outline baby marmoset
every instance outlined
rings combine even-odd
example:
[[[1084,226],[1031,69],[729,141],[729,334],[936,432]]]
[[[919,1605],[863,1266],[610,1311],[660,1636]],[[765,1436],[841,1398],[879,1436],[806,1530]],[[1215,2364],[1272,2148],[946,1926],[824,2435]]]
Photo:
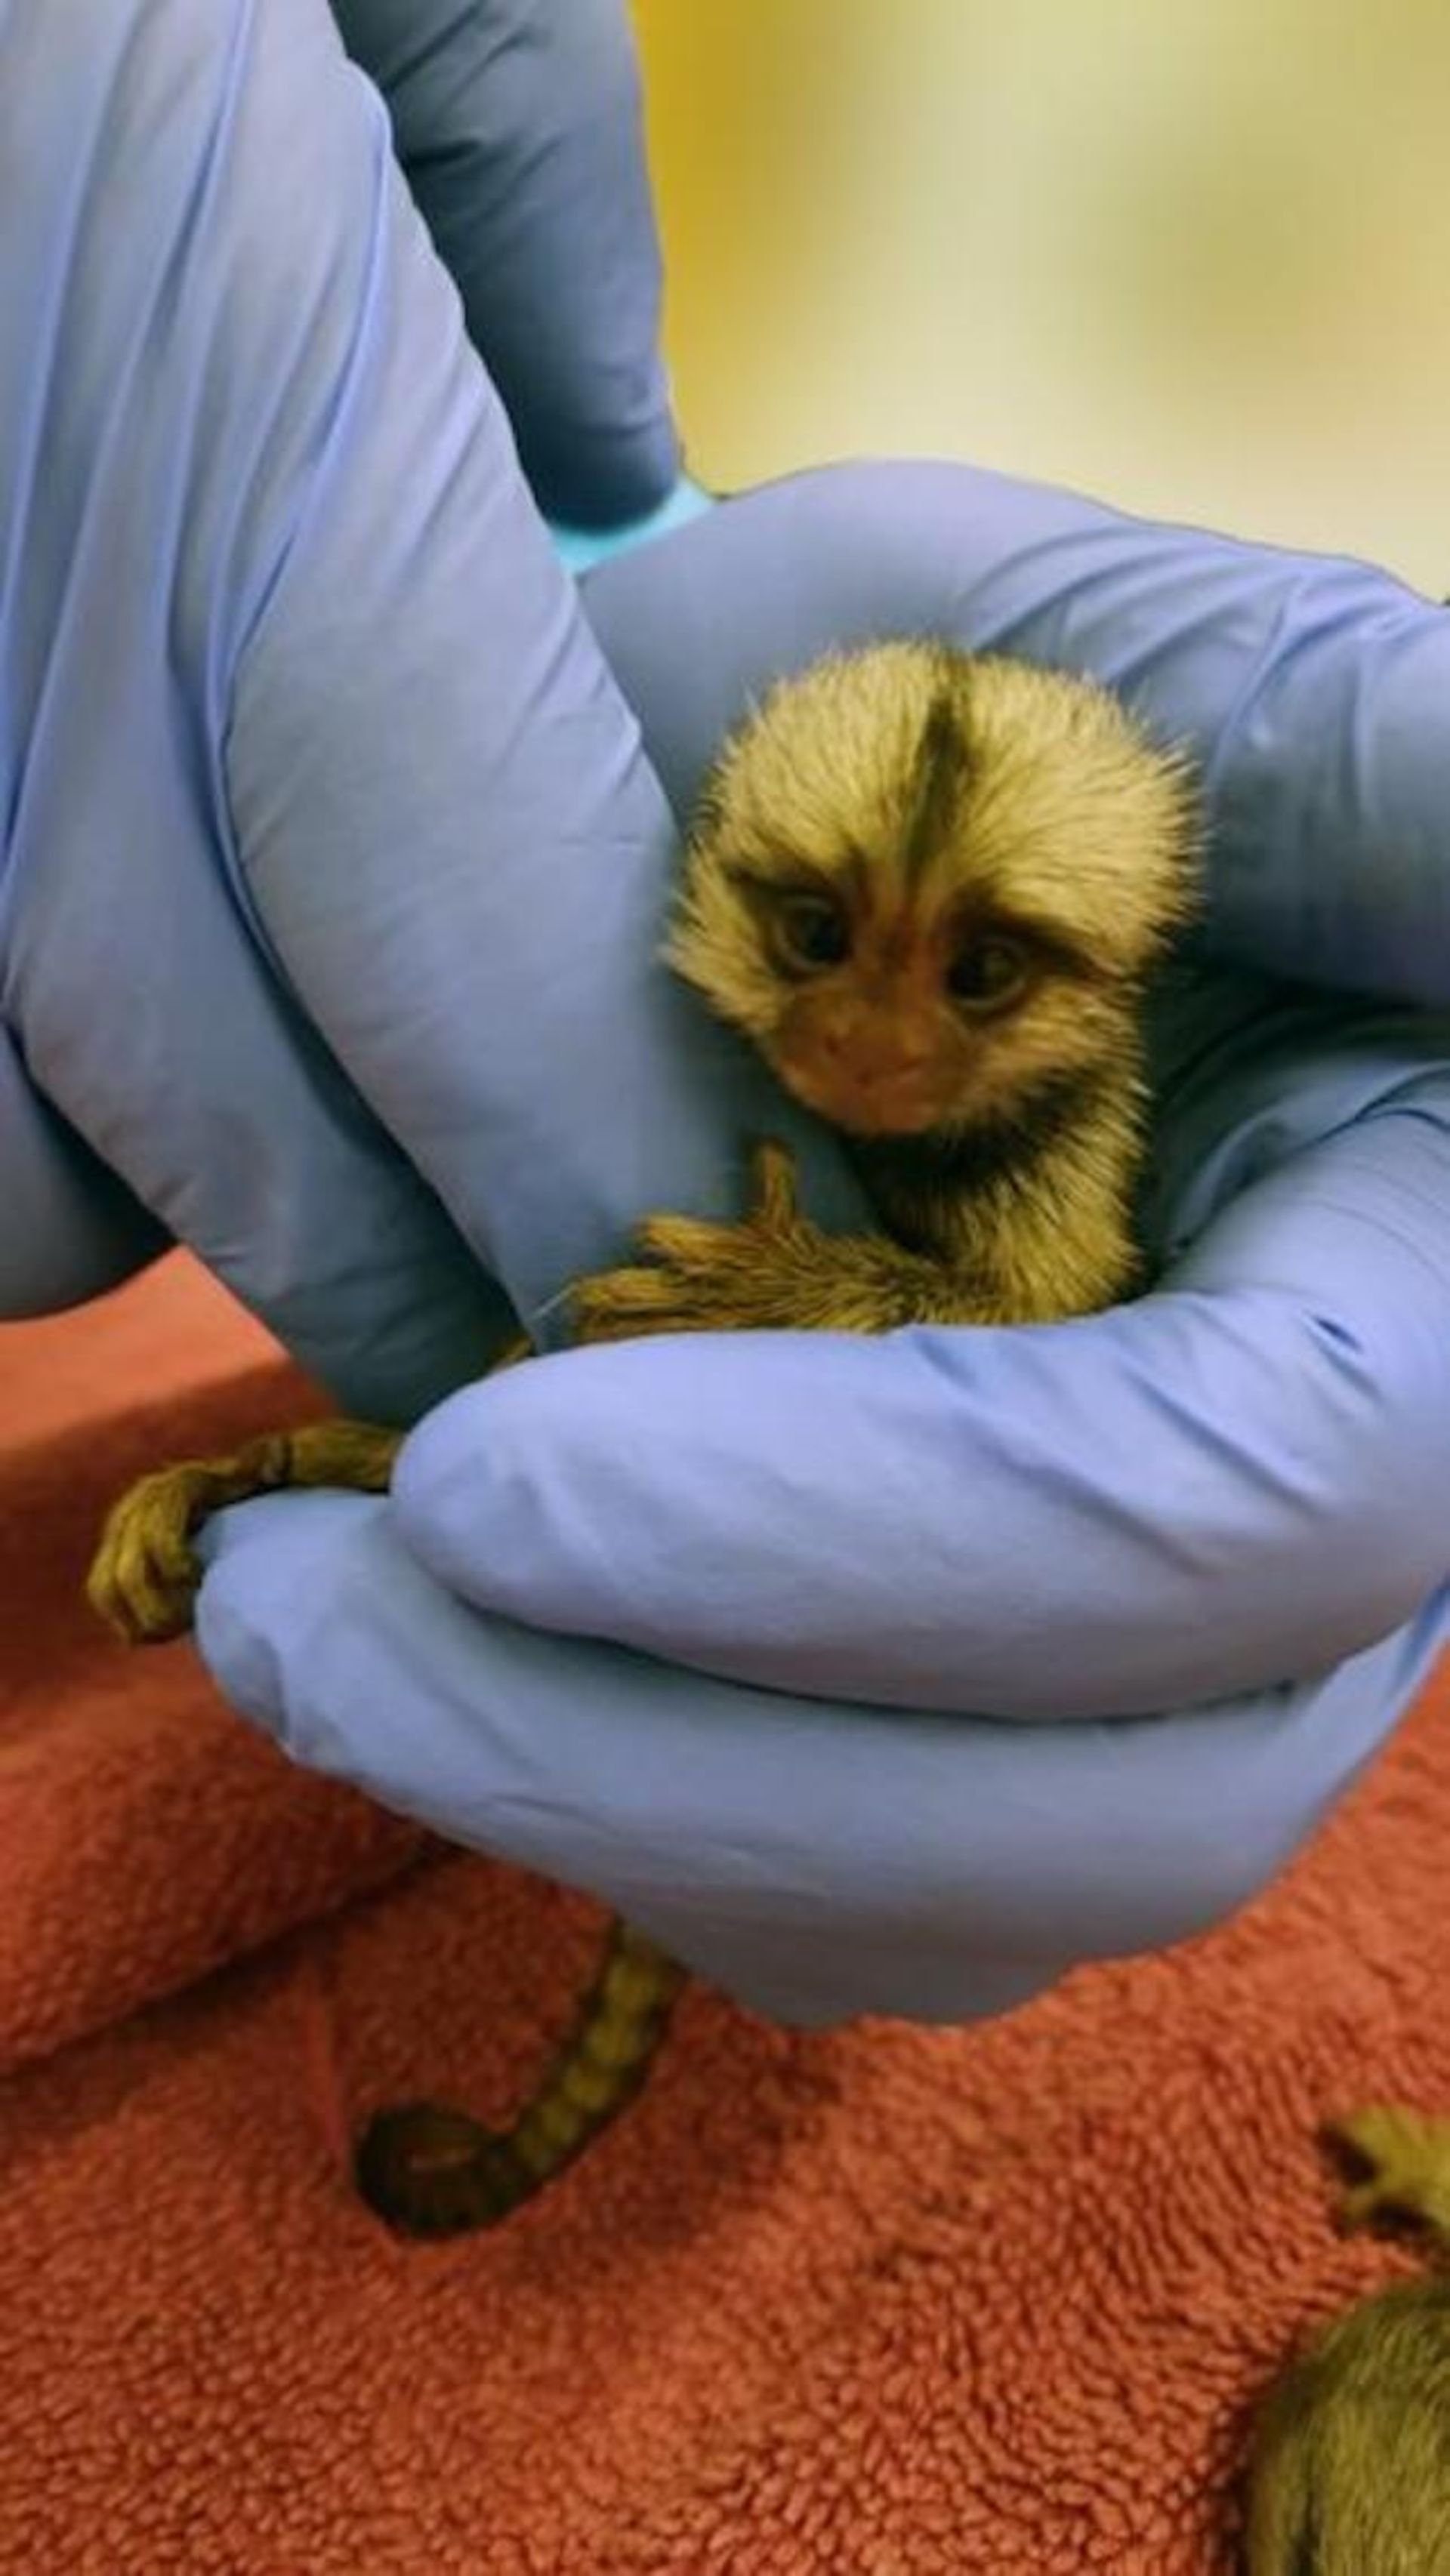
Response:
[[[726,747],[700,801],[666,958],[715,1013],[752,1043],[787,1090],[840,1134],[884,1232],[859,1238],[828,1237],[795,1217],[786,1160],[768,1149],[758,1170],[755,1218],[739,1230],[657,1220],[641,1237],[653,1264],[587,1282],[575,1294],[584,1338],[657,1330],[793,1327],[878,1331],[905,1324],[1039,1321],[1103,1307],[1126,1293],[1138,1271],[1132,1207],[1144,1136],[1143,983],[1194,902],[1193,810],[1185,764],[1153,746],[1106,690],[1005,657],[973,657],[936,644],[895,643],[824,662],[780,686]]]
[[[638,1260],[578,1284],[572,1314],[581,1341],[690,1330],[787,1327],[877,1332],[905,1325],[1033,1322],[1103,1308],[1139,1284],[1133,1215],[1146,1115],[1143,1016],[1145,983],[1192,907],[1195,889],[1194,803],[1184,762],[1152,744],[1111,693],[1082,680],[933,642],[898,641],[830,658],[779,684],[727,743],[705,788],[687,847],[666,960],[845,1143],[881,1231],[830,1236],[799,1213],[790,1159],[778,1145],[757,1149],[750,1209],[738,1224],[662,1215],[642,1228]],[[543,2086],[510,2132],[495,2136],[465,2114],[414,2106],[378,2115],[358,2150],[358,2182],[374,2208],[408,2233],[443,2234],[500,2217],[571,2160],[636,2087],[658,2042],[681,1972],[644,1936],[616,1925],[595,1990]],[[207,1512],[287,1483],[386,1489],[400,1433],[341,1421],[259,1441],[230,1458],[187,1464],[144,1480],[111,1514],[91,1577],[92,1601],[127,1636],[164,1637],[186,1626],[198,1574],[192,1536]]]

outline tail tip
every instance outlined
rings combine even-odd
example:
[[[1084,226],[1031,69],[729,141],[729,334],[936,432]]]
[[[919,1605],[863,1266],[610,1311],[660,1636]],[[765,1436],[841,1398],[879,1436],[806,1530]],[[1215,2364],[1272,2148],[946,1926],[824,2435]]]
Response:
[[[354,2154],[354,2178],[366,2205],[398,2235],[437,2241],[490,2225],[508,2214],[524,2195],[501,2141],[469,2114],[423,2101],[394,2107],[375,2114],[359,2137]]]

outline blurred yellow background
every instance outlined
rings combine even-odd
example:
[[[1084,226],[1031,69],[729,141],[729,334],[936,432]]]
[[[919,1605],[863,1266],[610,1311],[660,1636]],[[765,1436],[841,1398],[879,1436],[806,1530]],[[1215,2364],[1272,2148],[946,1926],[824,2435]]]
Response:
[[[1437,597],[1450,590],[1450,200],[1450,10],[1436,0],[1072,0],[635,0],[668,281],[666,338],[693,467],[725,488],[844,454],[940,453],[1071,484],[1130,508],[1383,561]]]

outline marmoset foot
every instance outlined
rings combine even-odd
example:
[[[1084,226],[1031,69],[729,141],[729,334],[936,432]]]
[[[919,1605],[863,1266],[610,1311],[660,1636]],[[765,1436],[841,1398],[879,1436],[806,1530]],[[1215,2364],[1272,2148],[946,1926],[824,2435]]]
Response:
[[[229,1456],[179,1464],[144,1477],[121,1497],[108,1515],[87,1582],[87,1598],[100,1617],[128,1643],[160,1643],[189,1628],[203,1567],[194,1542],[202,1523],[216,1510],[280,1488],[333,1486],[370,1492],[386,1491],[402,1435],[389,1428],[339,1419],[260,1437]]]
[[[1450,2120],[1429,2118],[1401,2107],[1373,2106],[1326,2124],[1322,2142],[1346,2178],[1337,2209],[1338,2224],[1345,2232],[1410,2226],[1450,2240]]]
[[[109,1513],[87,1581],[87,1597],[98,1614],[128,1643],[159,1643],[183,1633],[190,1625],[202,1569],[193,1538],[215,1501],[213,1472],[206,1463],[194,1462],[149,1474],[127,1491]]]

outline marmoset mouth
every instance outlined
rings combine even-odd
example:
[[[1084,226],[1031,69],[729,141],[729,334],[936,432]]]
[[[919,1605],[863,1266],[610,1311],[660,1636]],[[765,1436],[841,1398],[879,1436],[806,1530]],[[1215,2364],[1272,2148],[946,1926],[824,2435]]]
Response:
[[[828,1068],[815,1065],[808,1068],[780,1067],[782,1079],[803,1105],[831,1124],[856,1135],[915,1136],[948,1123],[955,1103],[944,1097],[941,1086],[916,1070],[851,1072],[839,1063]]]

